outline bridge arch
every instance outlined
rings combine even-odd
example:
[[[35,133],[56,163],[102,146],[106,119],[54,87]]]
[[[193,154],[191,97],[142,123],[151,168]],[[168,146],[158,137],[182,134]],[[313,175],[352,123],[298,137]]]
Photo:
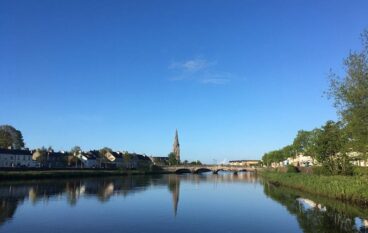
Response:
[[[208,172],[213,171],[211,169],[203,167],[197,169],[195,169],[194,172],[196,174],[205,173],[203,172]]]
[[[187,173],[191,173],[191,170],[187,168],[178,168],[175,172],[175,173],[180,174]]]

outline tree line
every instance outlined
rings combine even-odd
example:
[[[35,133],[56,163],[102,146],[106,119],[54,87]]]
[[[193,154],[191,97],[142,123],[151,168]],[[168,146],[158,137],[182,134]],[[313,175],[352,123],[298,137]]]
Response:
[[[279,149],[264,154],[262,158],[263,163],[268,166],[273,162],[280,162],[299,154],[315,158],[325,171],[330,174],[352,174],[351,159],[364,160],[368,160],[368,29],[361,34],[362,42],[362,50],[351,52],[344,61],[345,74],[342,77],[335,73],[331,72],[328,77],[330,83],[329,88],[326,92],[327,96],[334,101],[334,106],[337,110],[339,117],[339,122],[327,121],[322,127],[314,129],[310,131],[302,130],[299,131],[291,144]]]

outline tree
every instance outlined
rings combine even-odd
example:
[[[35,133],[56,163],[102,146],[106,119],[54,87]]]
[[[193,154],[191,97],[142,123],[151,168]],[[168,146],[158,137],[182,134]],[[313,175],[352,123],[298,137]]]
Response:
[[[37,161],[42,165],[40,166],[44,166],[47,160],[48,154],[48,150],[44,147],[43,147],[36,149],[37,150],[33,153],[32,158],[32,159]]]
[[[107,147],[105,147],[99,150],[100,155],[105,156],[108,154],[106,153],[112,153],[112,149]]]
[[[314,150],[317,137],[320,132],[320,129],[316,128],[311,131],[300,130],[297,135],[292,144],[294,149],[295,149],[295,153],[300,153],[306,156],[316,157],[316,154]]]
[[[12,146],[12,140],[11,135],[10,133],[6,131],[0,130],[0,148],[7,148]]]
[[[179,163],[179,162],[176,158],[176,154],[172,152],[170,153],[169,153],[168,157],[169,165],[178,165]]]
[[[193,161],[189,164],[194,165],[202,165],[202,163],[198,160],[194,161]]]
[[[75,146],[71,148],[70,153],[70,154],[75,156],[76,155],[81,152],[82,152],[81,146],[80,148],[79,146]]]
[[[17,130],[13,127],[9,125],[3,125],[1,126],[0,127],[0,147],[2,148],[6,148],[11,147],[15,149],[20,149],[24,147],[25,146],[22,134],[19,130]]]
[[[343,128],[341,122],[327,121],[325,125],[322,128],[316,139],[313,151],[315,151],[317,161],[321,163],[323,167],[327,169],[330,174],[341,174],[346,175],[351,173],[351,167],[349,159],[346,152],[346,147],[348,140]]]
[[[362,34],[362,39],[363,49],[359,52],[351,52],[348,57],[344,61],[344,65],[346,69],[346,73],[344,77],[341,77],[333,73],[330,74],[330,88],[328,92],[329,96],[334,99],[334,104],[338,111],[341,117],[343,122],[346,126],[347,133],[352,136],[348,146],[353,150],[367,155],[368,147],[368,30],[365,30]]]
[[[112,155],[112,151],[113,152],[111,148],[105,147],[99,150],[99,152],[100,160],[99,158],[100,163],[100,167],[102,167],[102,163],[108,162],[108,163],[114,160],[115,159]]]
[[[130,154],[126,151],[127,152],[124,152],[123,156],[126,166],[128,166],[128,168],[129,168],[133,167],[131,165],[132,155]]]

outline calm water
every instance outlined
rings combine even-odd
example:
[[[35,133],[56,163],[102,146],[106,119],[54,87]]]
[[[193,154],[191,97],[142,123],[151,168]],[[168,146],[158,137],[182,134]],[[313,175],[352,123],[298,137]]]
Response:
[[[223,174],[140,176],[104,178],[61,180],[46,180],[0,183],[0,232],[30,232],[34,233],[67,232],[93,233],[110,232],[140,232],[199,232],[223,233],[230,232],[368,232],[364,226],[368,226],[368,210],[334,201],[304,195],[293,190],[273,186],[259,179],[253,173],[246,173],[235,175],[228,173]]]

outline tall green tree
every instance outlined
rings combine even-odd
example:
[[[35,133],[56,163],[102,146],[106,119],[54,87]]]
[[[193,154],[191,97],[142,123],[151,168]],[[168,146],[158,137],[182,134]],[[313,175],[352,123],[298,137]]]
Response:
[[[179,162],[176,158],[176,154],[172,152],[170,153],[169,153],[168,157],[169,165],[178,165],[179,163]]]
[[[7,148],[12,146],[12,143],[13,141],[10,133],[6,131],[2,130],[0,130],[0,148]]]
[[[327,121],[325,125],[321,129],[320,133],[318,135],[313,149],[315,152],[317,161],[321,163],[323,167],[325,167],[330,174],[341,174],[346,175],[352,172],[349,158],[346,153],[347,147],[348,139],[344,130],[345,130],[342,126],[341,122]]]
[[[75,146],[71,148],[70,153],[72,155],[76,155],[81,152],[82,152],[82,151],[81,147],[77,146]]]
[[[350,148],[355,151],[367,154],[368,150],[368,30],[365,30],[362,34],[362,38],[363,50],[356,52],[351,52],[348,57],[344,61],[344,65],[347,73],[342,77],[334,73],[330,74],[330,88],[328,92],[329,96],[334,99],[334,104],[342,118],[343,122],[346,126],[347,133],[352,137],[349,143]]]
[[[0,147],[2,148],[6,148],[11,147],[15,149],[20,149],[24,147],[25,146],[22,134],[19,130],[15,129],[13,126],[7,125],[1,125],[0,128]]]
[[[300,153],[306,156],[316,157],[315,146],[318,135],[319,134],[321,130],[317,128],[310,131],[300,130],[297,135],[293,142],[293,149],[294,147],[296,153]]]

